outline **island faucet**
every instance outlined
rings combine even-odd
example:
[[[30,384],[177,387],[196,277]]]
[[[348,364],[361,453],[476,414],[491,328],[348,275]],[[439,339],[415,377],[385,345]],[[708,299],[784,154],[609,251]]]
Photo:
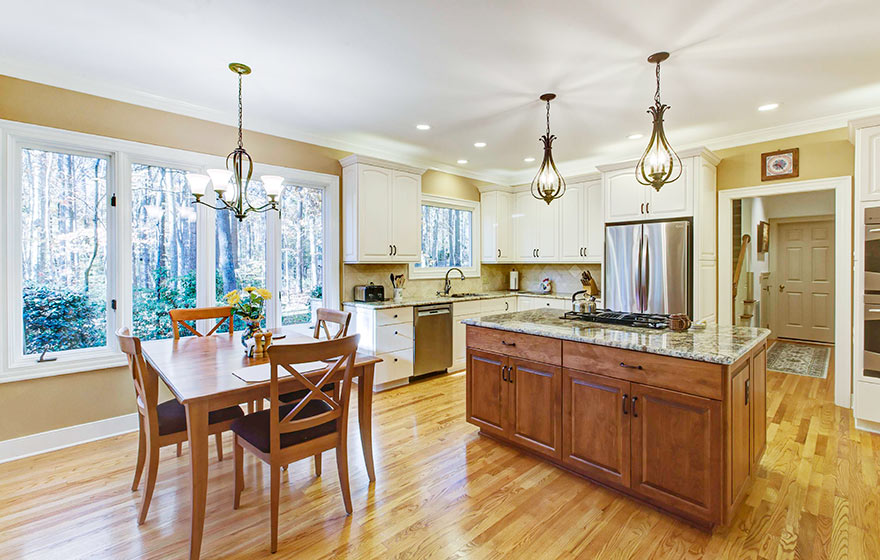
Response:
[[[452,289],[451,282],[449,278],[449,274],[454,270],[459,272],[461,280],[465,280],[465,275],[461,269],[456,267],[452,267],[447,271],[445,275],[445,279],[444,288],[442,292],[438,291],[438,295],[449,296]]]

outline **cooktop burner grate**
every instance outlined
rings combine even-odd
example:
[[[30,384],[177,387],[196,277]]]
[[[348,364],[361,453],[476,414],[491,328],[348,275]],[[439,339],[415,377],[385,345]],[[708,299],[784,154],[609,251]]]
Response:
[[[567,312],[561,317],[562,319],[601,323],[622,325],[636,327],[656,329],[664,329],[668,327],[668,316],[660,314],[648,314],[619,312],[607,310],[599,310],[594,313]]]

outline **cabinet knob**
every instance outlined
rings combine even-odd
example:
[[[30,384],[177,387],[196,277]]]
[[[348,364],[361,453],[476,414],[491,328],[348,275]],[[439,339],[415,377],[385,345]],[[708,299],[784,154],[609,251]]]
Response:
[[[397,362],[398,360],[398,358],[394,358],[394,362]]]
[[[398,318],[398,316],[396,313],[394,316],[393,314],[393,318]]]
[[[398,335],[399,334],[398,331],[394,331],[394,335]]]

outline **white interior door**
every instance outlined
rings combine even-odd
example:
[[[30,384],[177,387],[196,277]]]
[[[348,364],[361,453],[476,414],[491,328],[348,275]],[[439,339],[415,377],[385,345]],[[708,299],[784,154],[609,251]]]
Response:
[[[778,282],[778,329],[777,336],[782,337],[830,343],[834,342],[834,221],[829,221],[780,223],[777,228],[778,242],[777,264],[779,269]]]

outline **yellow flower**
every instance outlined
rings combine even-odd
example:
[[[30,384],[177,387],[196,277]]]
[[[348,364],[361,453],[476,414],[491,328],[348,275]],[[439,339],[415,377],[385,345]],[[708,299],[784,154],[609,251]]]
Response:
[[[250,293],[251,292],[256,291],[254,290],[258,289],[252,286],[249,286],[244,288],[246,292]]]
[[[235,305],[241,301],[241,297],[237,290],[233,290],[226,294],[224,297],[228,304]]]
[[[254,291],[261,297],[265,300],[271,299],[272,295],[268,290],[261,288],[256,288]]]

